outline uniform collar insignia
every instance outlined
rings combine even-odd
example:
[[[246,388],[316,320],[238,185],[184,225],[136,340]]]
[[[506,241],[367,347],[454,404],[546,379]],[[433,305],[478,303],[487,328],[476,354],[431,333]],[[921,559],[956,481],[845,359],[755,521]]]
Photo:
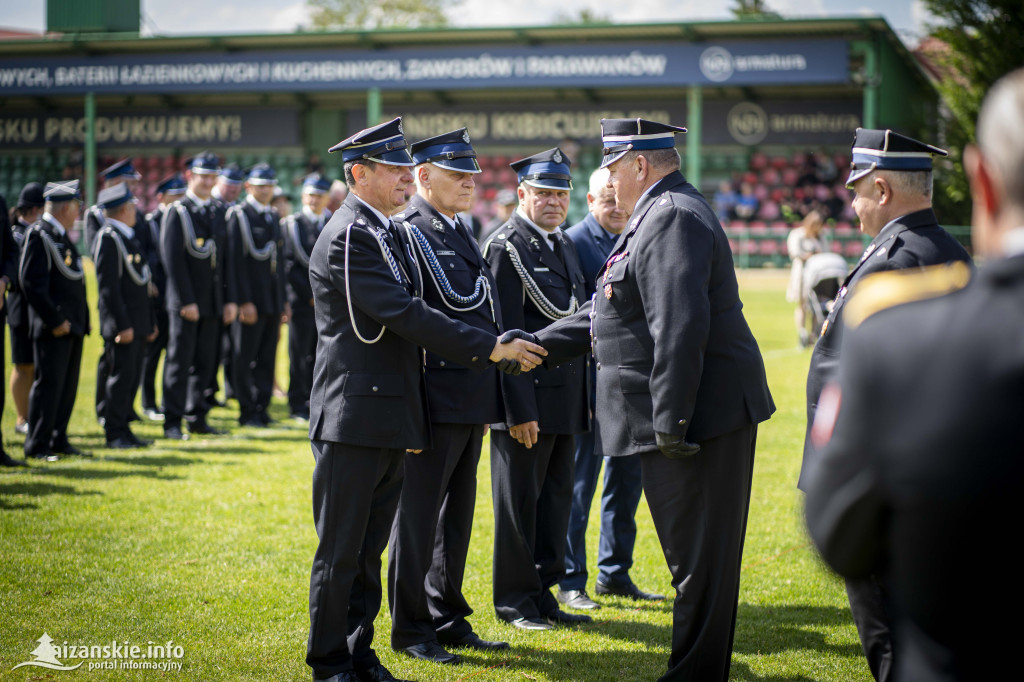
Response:
[[[539,247],[539,243],[538,239],[535,235],[531,235],[528,240],[532,247],[536,249],[540,248]]]
[[[435,230],[443,234],[445,231],[444,225],[442,223],[438,218],[432,216],[431,221],[431,227]]]

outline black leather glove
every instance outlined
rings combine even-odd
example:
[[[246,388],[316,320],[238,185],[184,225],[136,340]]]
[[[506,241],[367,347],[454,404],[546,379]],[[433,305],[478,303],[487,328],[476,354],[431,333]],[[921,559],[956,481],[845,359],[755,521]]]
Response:
[[[539,344],[536,336],[532,334],[519,329],[513,329],[505,332],[499,339],[500,343],[505,344],[517,339],[522,339],[532,343]]]
[[[510,359],[503,359],[496,363],[497,368],[505,374],[514,375],[519,375],[521,372],[521,366],[517,361]]]
[[[660,451],[669,459],[683,459],[691,457],[697,454],[700,450],[700,445],[686,441],[685,438],[671,434],[656,432],[656,444]]]

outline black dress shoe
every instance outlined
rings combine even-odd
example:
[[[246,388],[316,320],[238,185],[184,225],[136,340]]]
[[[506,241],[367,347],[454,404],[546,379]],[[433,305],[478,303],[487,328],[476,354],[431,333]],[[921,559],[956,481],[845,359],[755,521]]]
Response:
[[[378,664],[368,669],[355,671],[355,675],[359,682],[412,682],[412,681],[395,678],[382,664]]]
[[[266,424],[260,419],[256,417],[250,417],[244,420],[239,419],[239,424],[244,427],[259,428],[266,428],[267,424]]]
[[[455,648],[469,648],[484,651],[500,650],[509,648],[509,644],[506,642],[484,640],[473,632],[470,633],[460,638],[449,639],[439,638],[440,642],[445,646]]]
[[[107,440],[105,445],[109,448],[116,449],[135,449],[140,446],[133,440],[126,436],[122,436],[117,438]]]
[[[87,457],[92,457],[91,453],[83,451],[68,443],[61,446],[53,448],[53,452],[60,455]]]
[[[259,414],[259,419],[265,426],[269,426],[275,424],[276,422],[269,414],[268,412],[264,411]]]
[[[314,676],[313,682],[359,682],[359,679],[354,672],[347,672],[347,671],[325,678],[319,678]]]
[[[175,440],[189,440],[189,435],[182,432],[181,428],[178,426],[172,426],[164,429],[164,434],[165,438]]]
[[[597,581],[595,587],[595,593],[599,595],[618,596],[626,597],[635,600],[644,600],[657,601],[666,599],[664,595],[643,592],[632,582],[623,585],[619,585]]]
[[[152,445],[153,441],[148,439],[144,439],[138,438],[134,433],[130,433],[127,437],[130,441],[134,443],[138,447],[147,447]]]
[[[510,625],[518,629],[530,631],[535,631],[550,630],[553,626],[544,620],[538,619],[522,617],[511,621],[508,621]]]
[[[13,459],[9,454],[2,450],[0,450],[0,466],[13,468],[20,467],[28,467],[27,463],[19,460]]]
[[[228,433],[227,431],[210,426],[207,422],[197,422],[195,423],[189,423],[188,428],[189,432],[193,434],[210,435],[224,435]]]
[[[441,664],[456,665],[462,662],[461,657],[446,650],[436,642],[424,642],[407,647],[401,648],[400,651],[413,658],[419,659]]]
[[[590,623],[594,622],[590,616],[582,614],[573,614],[565,612],[559,609],[555,610],[547,614],[547,621],[552,625],[576,625]]]
[[[600,609],[600,605],[591,599],[587,594],[585,590],[570,590],[566,591],[558,590],[556,594],[556,600],[570,608],[577,610],[595,610]]]

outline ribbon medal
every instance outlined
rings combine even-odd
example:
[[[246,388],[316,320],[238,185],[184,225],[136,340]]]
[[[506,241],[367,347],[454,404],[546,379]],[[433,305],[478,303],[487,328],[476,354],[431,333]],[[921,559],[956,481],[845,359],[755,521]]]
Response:
[[[617,262],[623,259],[628,254],[628,250],[617,254],[608,260],[603,280],[605,282],[604,289],[604,294],[607,300],[611,300],[613,296],[613,289],[611,284],[608,280],[612,266]]]
[[[70,252],[66,254],[64,261],[66,266],[71,266],[72,262],[72,258]]]

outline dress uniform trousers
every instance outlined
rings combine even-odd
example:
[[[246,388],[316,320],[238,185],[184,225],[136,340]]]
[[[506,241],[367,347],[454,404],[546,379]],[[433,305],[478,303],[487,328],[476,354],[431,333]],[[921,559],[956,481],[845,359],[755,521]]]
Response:
[[[574,435],[539,433],[537,443],[530,449],[514,440],[507,430],[491,430],[491,462],[495,525],[495,542],[493,564],[493,589],[495,609],[499,618],[510,622],[519,618],[541,619],[559,607],[550,590],[564,575],[565,542],[573,484]]]
[[[146,330],[136,330],[133,341],[126,344],[115,343],[112,339],[106,340],[104,351],[107,369],[104,409],[104,430],[108,441],[130,434],[129,417],[139,381],[143,357],[146,347]]]
[[[141,400],[143,408],[160,411],[161,406],[156,397],[155,379],[160,358],[168,346],[168,328],[169,324],[167,310],[162,308],[154,310],[158,333],[154,340],[146,344],[143,354],[141,373],[141,387],[142,393]]]
[[[272,397],[277,344],[279,333],[280,315],[258,315],[254,324],[248,325],[236,320],[231,326],[232,344],[236,353],[230,366],[234,373],[233,381],[230,385],[240,407],[240,421],[243,422],[266,413]]]
[[[77,393],[83,346],[83,337],[72,334],[56,337],[47,332],[33,340],[35,362],[34,369],[34,378],[29,397],[29,429],[24,446],[26,456],[49,453],[54,450],[62,450],[68,445],[67,430]]]
[[[310,394],[312,387],[313,372],[317,340],[317,334],[312,307],[308,307],[308,312],[299,310],[293,302],[292,315],[289,321],[288,349],[289,353],[289,379],[288,398],[291,414],[308,417]]]
[[[217,369],[216,358],[211,351],[216,345],[222,326],[221,318],[214,316],[202,316],[195,322],[187,321],[175,311],[169,311],[169,343],[165,360],[164,379],[165,427],[179,425],[184,416],[190,422],[203,422],[209,409],[203,395]]]
[[[313,562],[310,592],[310,632],[306,660],[317,677],[327,677],[352,668],[358,671],[374,667],[379,661],[371,646],[374,632],[373,621],[381,606],[381,556],[387,544],[403,481],[404,449],[376,448],[312,440],[315,463],[312,492],[315,528],[320,541]],[[351,584],[351,591],[340,590],[335,586]],[[359,480],[363,485],[349,485],[352,480]],[[339,495],[335,491],[344,489],[349,494]]]
[[[395,518],[389,555],[388,589],[393,623],[391,645],[396,649],[436,640],[453,641],[471,634],[472,628],[466,619],[473,612],[461,592],[472,529],[477,485],[476,471],[481,452],[483,425],[435,423],[431,425],[433,447],[420,453],[407,453],[405,460],[405,476],[416,484],[402,489],[402,501]],[[425,588],[426,600],[421,597]]]

